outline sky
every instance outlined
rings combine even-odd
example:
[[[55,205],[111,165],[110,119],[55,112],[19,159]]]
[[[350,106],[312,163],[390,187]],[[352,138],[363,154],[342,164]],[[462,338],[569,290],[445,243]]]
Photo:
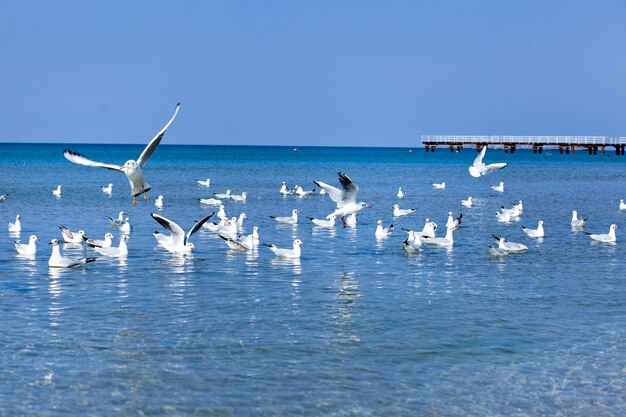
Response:
[[[177,102],[181,102],[181,111],[162,142],[170,144],[417,147],[423,134],[478,135],[591,135],[626,136],[626,2],[622,0],[573,1],[445,1],[323,1],[213,1],[26,0],[0,2],[0,142],[111,143],[147,143],[168,120]]]

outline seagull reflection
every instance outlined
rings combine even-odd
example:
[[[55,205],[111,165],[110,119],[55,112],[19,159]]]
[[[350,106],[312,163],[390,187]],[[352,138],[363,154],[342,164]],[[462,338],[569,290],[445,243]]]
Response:
[[[271,264],[278,266],[285,266],[293,268],[293,273],[299,276],[302,272],[301,262],[300,258],[288,258],[276,257],[271,260]]]
[[[50,327],[58,327],[60,324],[59,319],[63,311],[59,300],[62,293],[62,288],[60,282],[60,277],[63,272],[60,268],[49,268],[50,279],[48,286],[48,291],[51,297],[50,304],[48,308],[48,314],[50,321]]]
[[[172,273],[177,274],[181,274],[190,273],[194,272],[194,262],[187,262],[193,260],[193,255],[190,253],[173,253],[167,260],[166,258],[165,264],[170,267]]]
[[[311,230],[312,232],[312,236],[315,237],[323,237],[334,238],[336,235],[336,229],[334,228],[326,228],[314,226]]]
[[[15,265],[15,269],[25,275],[29,277],[35,276],[37,272],[36,256],[35,254],[29,255],[20,254],[16,253],[16,259],[17,261]]]
[[[359,289],[359,285],[354,272],[342,272],[337,282],[338,286],[337,300],[338,300],[337,306],[338,312],[332,317],[339,327],[337,335],[341,341],[350,341],[357,342],[361,340],[359,336],[354,333],[353,325],[354,321],[355,309],[358,305],[356,302],[357,298],[363,296]]]

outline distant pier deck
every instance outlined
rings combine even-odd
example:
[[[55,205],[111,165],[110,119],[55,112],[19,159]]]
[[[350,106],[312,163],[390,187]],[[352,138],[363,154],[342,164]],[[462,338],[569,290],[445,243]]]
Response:
[[[588,136],[461,136],[439,135],[422,135],[421,141],[426,151],[434,152],[437,147],[447,147],[452,151],[460,151],[462,147],[473,147],[479,150],[484,146],[500,147],[506,152],[514,153],[517,148],[530,148],[535,153],[542,153],[544,148],[558,149],[560,153],[572,154],[579,149],[585,149],[591,155],[596,155],[599,151],[604,154],[607,147],[615,149],[615,155],[624,155],[626,144],[626,137]]]

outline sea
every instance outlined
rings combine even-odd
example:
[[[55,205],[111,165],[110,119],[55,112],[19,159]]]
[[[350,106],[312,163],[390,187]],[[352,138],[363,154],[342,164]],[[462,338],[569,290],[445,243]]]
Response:
[[[161,145],[143,169],[152,190],[133,207],[128,182],[120,172],[72,164],[62,156],[67,147],[94,160],[117,164],[139,157],[144,145],[30,144],[0,144],[0,193],[9,195],[0,205],[0,416],[626,416],[626,212],[619,211],[619,200],[626,197],[626,157],[607,154],[545,152],[488,150],[484,162],[508,162],[506,169],[475,179],[467,171],[476,156],[475,149],[425,151],[420,148],[273,147]],[[249,194],[246,202],[223,201],[229,217],[247,213],[243,235],[258,225],[261,242],[289,248],[296,237],[304,242],[300,260],[281,260],[263,245],[251,253],[233,253],[215,233],[202,229],[190,237],[196,247],[190,255],[173,255],[158,246],[152,232],[168,233],[149,214],[159,213],[189,230],[198,219],[218,209],[197,201],[227,191]],[[119,240],[120,232],[108,221],[124,210],[133,226],[127,260],[105,259],[84,245],[60,245],[65,257],[98,257],[81,268],[49,269],[50,239],[61,239],[60,224],[99,240],[109,231]],[[344,172],[359,186],[358,200],[372,205],[360,213],[356,227],[315,228],[307,217],[323,218],[336,207],[327,195],[280,195],[281,182],[313,191],[315,179],[339,187],[337,172]],[[407,229],[421,230],[426,218],[439,222],[438,236],[444,234],[448,211],[463,218],[451,249],[429,247],[414,255],[402,249]],[[494,258],[487,247],[496,244],[492,234],[529,246],[527,252]],[[523,200],[523,215],[508,225],[496,222],[495,212]],[[40,238],[34,260],[16,255],[14,240],[25,242],[32,233]],[[616,244],[595,243],[583,232],[607,233],[612,222],[619,225]],[[378,219],[395,226],[391,238],[377,241],[373,233]],[[302,211],[297,226],[277,224],[270,216],[288,216],[294,208]],[[545,222],[545,237],[539,240],[526,237],[521,226],[535,228],[540,219]],[[570,228],[572,209],[589,220],[584,231]],[[397,203],[402,208],[416,208],[416,213],[394,219],[392,206]],[[10,234],[6,226],[20,214],[22,234]],[[475,205],[468,209],[459,203],[471,195]],[[501,181],[505,183],[504,194],[490,189]],[[153,203],[162,194],[165,206],[159,210]],[[56,185],[63,186],[60,198],[51,194]],[[401,186],[408,194],[398,200],[397,189]],[[211,178],[208,189],[195,181]],[[445,181],[446,189],[435,189],[432,184]],[[100,190],[112,182],[111,196]]]

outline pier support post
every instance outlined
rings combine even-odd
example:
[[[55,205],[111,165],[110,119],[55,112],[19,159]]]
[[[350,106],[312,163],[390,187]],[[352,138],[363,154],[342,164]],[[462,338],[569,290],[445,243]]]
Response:
[[[591,146],[586,147],[588,148],[588,154],[591,155],[592,155],[593,149]]]
[[[512,144],[510,148],[510,152],[513,153],[515,152],[516,148],[515,144]]]

